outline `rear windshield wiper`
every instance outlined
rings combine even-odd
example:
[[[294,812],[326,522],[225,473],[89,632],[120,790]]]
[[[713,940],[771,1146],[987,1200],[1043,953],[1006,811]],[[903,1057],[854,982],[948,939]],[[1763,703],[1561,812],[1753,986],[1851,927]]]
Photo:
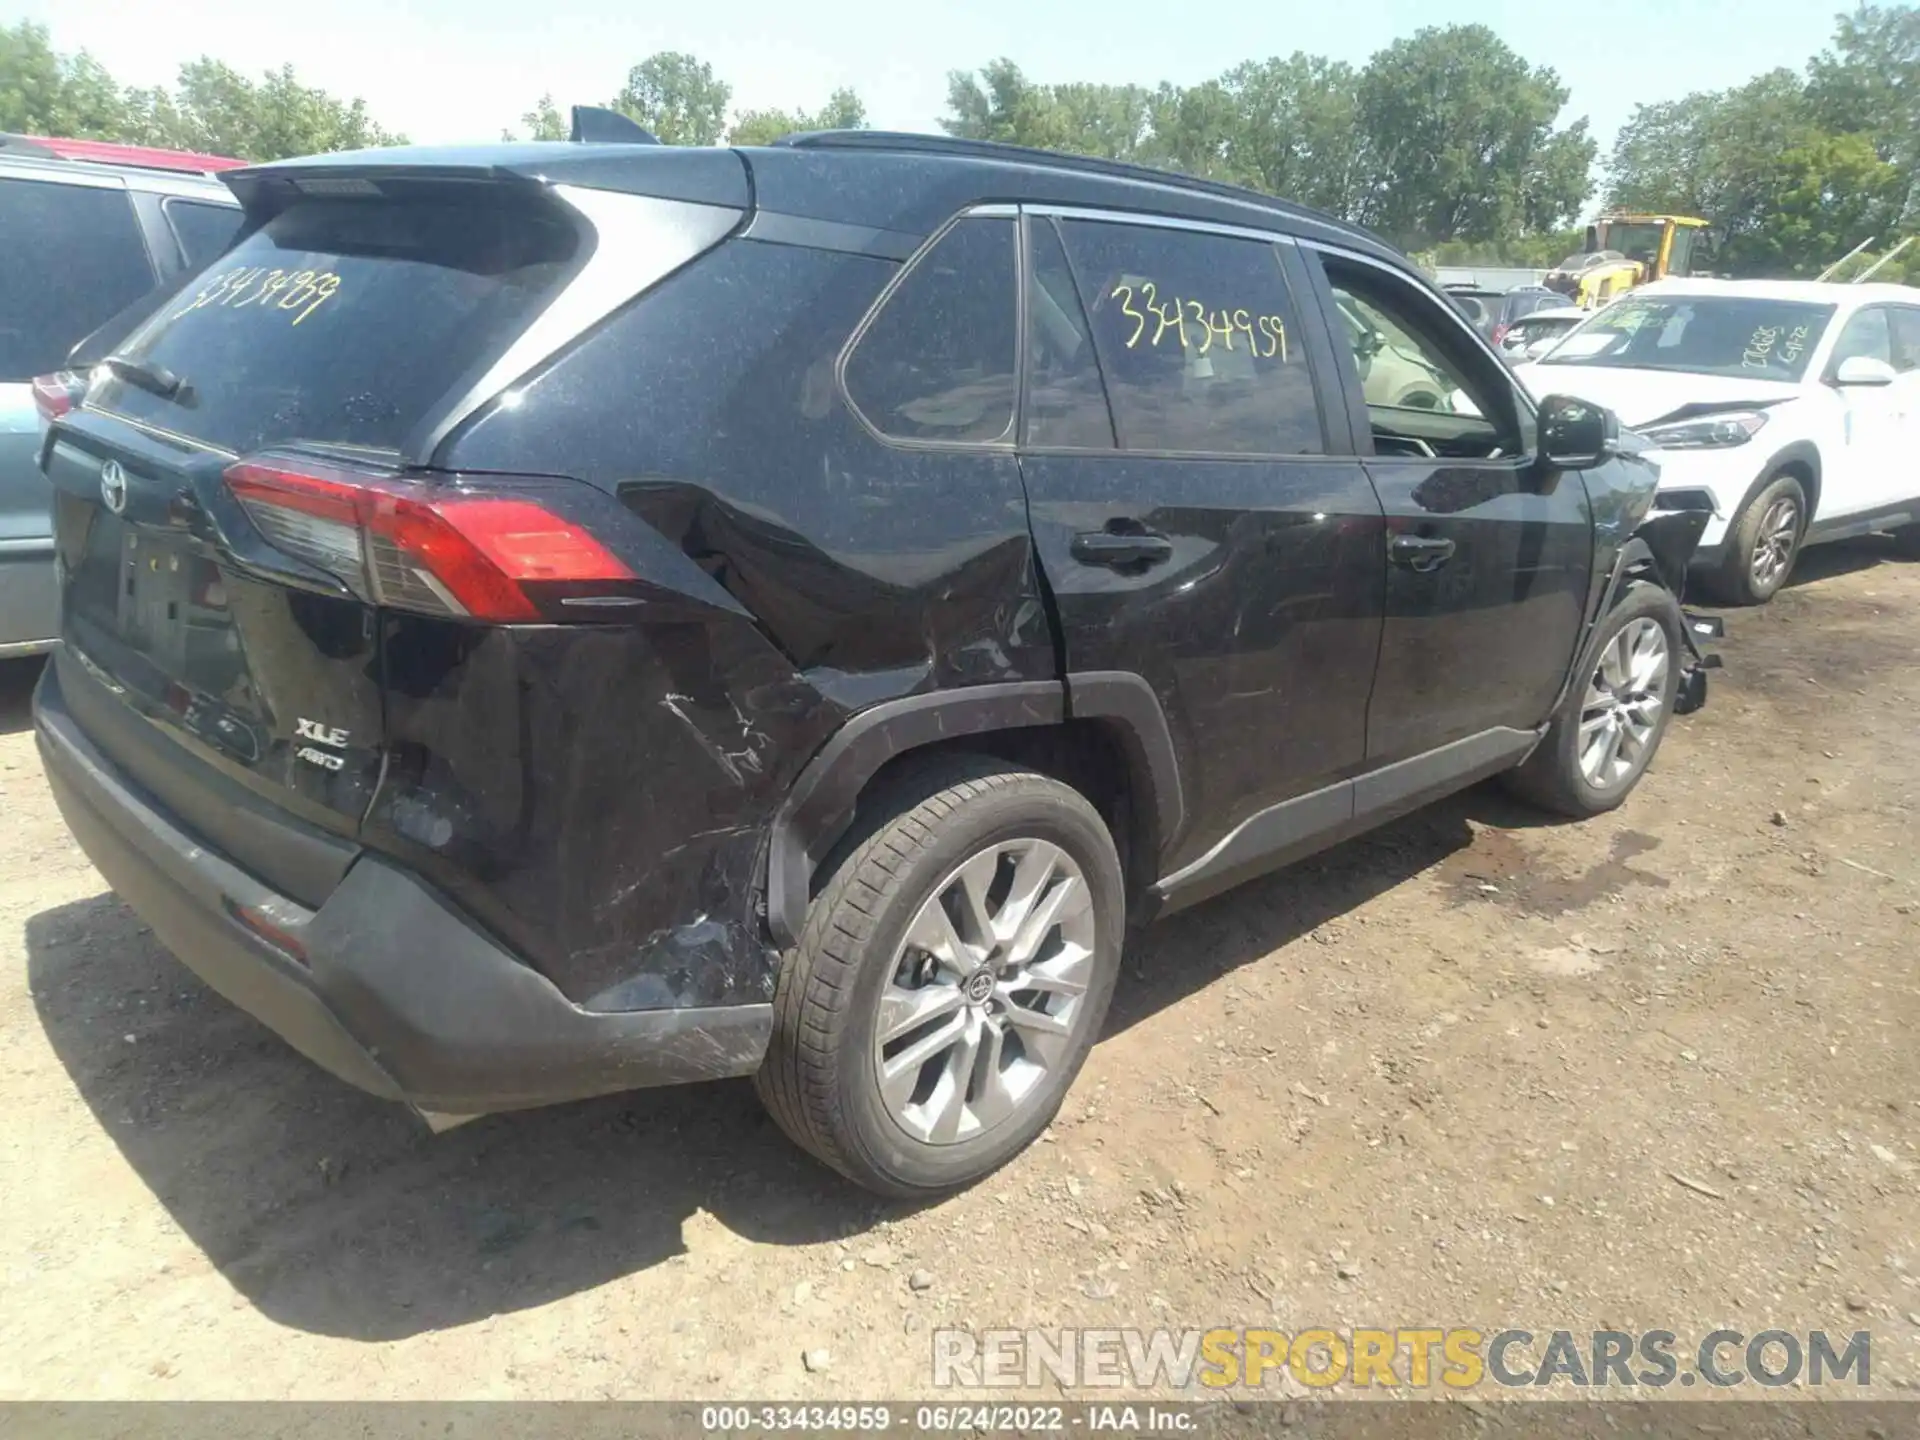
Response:
[[[116,378],[145,390],[165,400],[187,403],[192,390],[185,378],[160,365],[136,361],[121,356],[108,356],[102,363]]]

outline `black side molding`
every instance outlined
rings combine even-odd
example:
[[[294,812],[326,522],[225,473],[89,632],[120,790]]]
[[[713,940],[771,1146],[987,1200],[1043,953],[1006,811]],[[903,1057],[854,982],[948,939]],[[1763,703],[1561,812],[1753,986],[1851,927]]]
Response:
[[[1207,853],[1153,886],[1161,914],[1171,913],[1218,894],[1256,876],[1310,855],[1524,761],[1546,732],[1496,727],[1386,766],[1352,780],[1342,781],[1271,806],[1247,818]]]
[[[820,750],[802,772],[774,820],[770,836],[766,895],[768,928],[776,944],[785,948],[797,942],[803,924],[814,870],[851,823],[858,794],[885,763],[901,753],[941,741],[1000,730],[1062,723],[1066,714],[1064,686],[1058,680],[988,684],[915,695],[877,705],[852,717]]]
[[[1138,819],[1153,826],[1148,854],[1163,855],[1181,836],[1185,823],[1183,791],[1177,759],[1165,714],[1156,694],[1141,676],[1128,672],[1079,672],[1067,676],[1069,708],[1073,719],[1114,720],[1141,800]]]
[[[1545,735],[1546,726],[1536,730],[1495,727],[1357,777],[1354,782],[1356,816],[1366,827],[1381,824],[1524,761]]]

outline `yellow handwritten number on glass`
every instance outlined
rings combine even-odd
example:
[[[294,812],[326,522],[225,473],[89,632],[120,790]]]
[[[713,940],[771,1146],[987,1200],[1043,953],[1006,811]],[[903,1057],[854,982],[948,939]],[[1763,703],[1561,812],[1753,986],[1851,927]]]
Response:
[[[327,299],[337,291],[341,282],[339,276],[330,272],[320,275],[314,282],[314,299],[292,322],[294,326],[298,326],[307,318]]]
[[[1126,342],[1126,348],[1132,349],[1137,343],[1145,327],[1145,316],[1132,306],[1133,292],[1131,287],[1123,283],[1115,286],[1110,298],[1120,298],[1122,313],[1135,320],[1136,324],[1133,334]]]
[[[1151,280],[1143,283],[1143,291],[1148,309],[1154,313],[1158,322],[1151,342],[1156,348],[1167,329],[1176,329],[1183,350],[1187,345],[1184,310],[1177,296],[1174,301],[1169,319],[1168,308],[1159,303],[1157,297],[1157,288]]]

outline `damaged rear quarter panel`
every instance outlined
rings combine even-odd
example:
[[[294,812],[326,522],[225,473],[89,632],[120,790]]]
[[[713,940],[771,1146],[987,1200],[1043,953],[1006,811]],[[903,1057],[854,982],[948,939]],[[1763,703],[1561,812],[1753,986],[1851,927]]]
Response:
[[[415,866],[581,1003],[612,1009],[756,1002],[770,995],[774,960],[758,908],[768,826],[803,765],[852,712],[916,691],[1058,676],[1054,642],[1041,604],[1017,463],[1009,451],[899,449],[877,440],[847,411],[832,377],[835,356],[896,267],[872,257],[735,239],[671,278],[520,387],[516,406],[485,413],[448,443],[435,463],[467,472],[568,474],[614,495],[739,605],[655,613],[641,605],[630,623],[483,630],[444,620],[393,617],[387,631],[389,772],[362,835]]]

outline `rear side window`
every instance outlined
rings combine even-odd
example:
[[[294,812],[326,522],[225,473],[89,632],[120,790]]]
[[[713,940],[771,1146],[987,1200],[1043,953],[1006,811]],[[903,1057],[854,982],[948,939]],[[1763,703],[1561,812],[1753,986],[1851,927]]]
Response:
[[[160,309],[120,348],[122,356],[179,377],[187,389],[172,399],[116,378],[95,385],[93,404],[242,453],[273,443],[310,441],[396,450],[456,387],[507,348],[569,274],[580,237],[561,211],[538,199],[509,199],[490,191],[454,197],[425,193],[410,198],[301,200],[281,212]]]
[[[72,346],[155,285],[155,279],[128,196],[121,189],[0,178],[0,381],[20,381],[59,368]]]
[[[1086,298],[1094,340],[1121,446],[1134,451],[1282,455],[1321,454],[1326,448],[1295,308],[1274,247],[1261,241],[1136,225],[1069,220],[1060,228],[1080,291]]]
[[[1010,439],[1014,419],[1018,341],[1015,227],[1012,218],[976,217],[960,219],[904,274],[857,340],[844,365],[846,393],[863,417],[883,435],[908,440],[989,443]]]
[[[239,228],[243,213],[236,207],[169,198],[162,205],[171,229],[183,252],[187,270],[199,270],[205,268],[227,250]]]

